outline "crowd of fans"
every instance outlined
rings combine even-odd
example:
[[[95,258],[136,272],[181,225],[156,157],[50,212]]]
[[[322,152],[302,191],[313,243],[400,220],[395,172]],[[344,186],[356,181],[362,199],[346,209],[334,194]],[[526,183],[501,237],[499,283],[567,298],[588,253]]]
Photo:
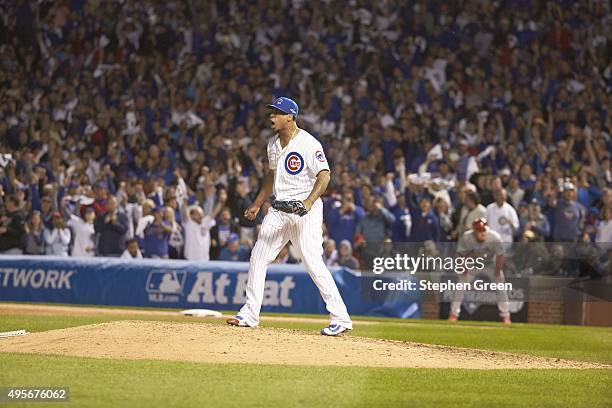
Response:
[[[292,97],[301,105],[298,123],[321,141],[331,166],[332,180],[324,198],[326,244],[323,254],[328,265],[359,266],[355,256],[367,242],[455,242],[476,218],[484,216],[505,241],[612,242],[611,105],[611,15],[608,1],[364,1],[164,1],[9,0],[0,6],[0,249],[1,253],[247,260],[267,204],[254,222],[242,217],[255,195],[266,167],[265,146],[271,135],[265,105],[281,94]],[[277,262],[297,262],[289,247],[278,255]]]

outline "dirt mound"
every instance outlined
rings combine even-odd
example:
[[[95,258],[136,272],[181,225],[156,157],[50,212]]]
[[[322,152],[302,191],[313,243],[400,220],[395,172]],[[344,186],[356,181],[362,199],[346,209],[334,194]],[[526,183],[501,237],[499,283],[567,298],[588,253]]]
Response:
[[[314,333],[288,329],[242,328],[203,323],[195,324],[127,320],[33,333],[23,337],[0,339],[0,352],[12,352],[65,355],[97,358],[166,360],[177,361],[220,363],[250,363],[291,365],[396,367],[458,368],[482,369],[569,368],[603,368],[608,366],[598,364],[534,357],[496,352],[347,336],[331,338]]]

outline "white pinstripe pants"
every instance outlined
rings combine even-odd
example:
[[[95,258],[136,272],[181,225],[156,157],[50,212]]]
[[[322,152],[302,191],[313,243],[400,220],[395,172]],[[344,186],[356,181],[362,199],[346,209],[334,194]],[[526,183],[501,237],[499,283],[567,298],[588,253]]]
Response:
[[[284,213],[270,208],[263,221],[258,238],[251,254],[249,272],[246,293],[246,303],[241,309],[239,314],[251,326],[257,326],[259,322],[259,316],[263,299],[267,267],[276,257],[282,248],[290,241],[300,253],[304,265],[311,278],[317,286],[329,312],[331,324],[338,324],[352,329],[352,323],[334,280],[322,258],[322,240],[323,207],[322,202],[319,198],[308,213],[303,217],[293,214]]]

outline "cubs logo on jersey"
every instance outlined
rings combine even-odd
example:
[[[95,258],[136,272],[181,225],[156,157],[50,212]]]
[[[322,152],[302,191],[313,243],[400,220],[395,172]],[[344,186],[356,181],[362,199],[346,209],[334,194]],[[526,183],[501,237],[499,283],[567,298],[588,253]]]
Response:
[[[291,152],[286,156],[285,163],[285,168],[288,173],[292,175],[296,175],[300,173],[304,166],[304,159],[299,153],[295,152]]]
[[[317,160],[321,162],[325,162],[325,157],[322,151],[318,150],[320,151],[316,151],[315,156]]]

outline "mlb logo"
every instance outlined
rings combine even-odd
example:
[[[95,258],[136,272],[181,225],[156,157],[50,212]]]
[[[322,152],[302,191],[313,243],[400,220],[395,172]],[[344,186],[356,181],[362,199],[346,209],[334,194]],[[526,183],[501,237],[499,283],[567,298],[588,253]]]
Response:
[[[154,270],[149,272],[146,285],[146,291],[149,293],[182,295],[185,281],[185,272],[170,270]]]

